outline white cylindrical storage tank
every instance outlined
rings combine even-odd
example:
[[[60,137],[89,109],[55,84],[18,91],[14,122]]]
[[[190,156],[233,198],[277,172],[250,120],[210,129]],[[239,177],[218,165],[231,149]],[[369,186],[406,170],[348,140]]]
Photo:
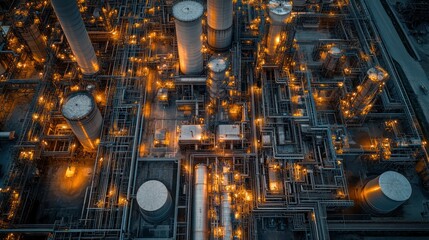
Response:
[[[202,34],[202,27],[201,18],[203,14],[203,7],[200,3],[193,1],[183,1],[176,3],[173,7],[173,14],[175,18],[175,23],[178,49],[180,70],[185,74],[200,74],[203,70],[203,61],[201,36]]]
[[[207,0],[207,20],[208,26],[207,30],[208,36],[208,43],[211,48],[218,50],[222,50],[226,49],[230,46],[232,39],[233,12],[233,4],[232,0]]]
[[[193,230],[193,234],[192,240],[203,240],[208,238],[208,206],[207,177],[207,166],[201,164],[196,166],[194,172],[195,178],[193,200],[193,215],[192,220]]]
[[[58,19],[69,44],[72,51],[76,59],[77,63],[81,69],[83,74],[89,75],[97,73],[99,70],[99,66],[95,52],[92,44],[89,37],[82,18],[76,0],[51,0],[52,6]]]
[[[291,15],[292,10],[292,6],[290,2],[285,1],[271,0],[268,5],[269,9],[269,13],[271,24],[269,28],[269,32],[267,38],[267,47],[269,55],[274,55],[277,47],[280,41],[280,35],[282,27],[285,23],[287,18]]]
[[[139,188],[136,196],[136,200],[140,208],[140,211],[145,219],[149,222],[154,223],[158,223],[164,220],[170,215],[173,208],[173,203],[172,198],[169,191],[165,185],[161,182],[157,180],[151,180],[143,183]]]
[[[99,137],[101,129],[102,123],[102,117],[100,112],[95,103],[93,96],[87,92],[80,91],[82,92],[75,92],[69,95],[64,102],[62,106],[62,113],[74,133],[86,151],[94,151],[96,148],[96,142]]]
[[[226,89],[227,85],[226,78],[226,72],[228,64],[226,60],[222,58],[214,58],[209,61],[208,65],[209,71],[209,77],[207,83],[209,93],[211,98],[213,99],[224,98],[226,95]]]
[[[336,71],[338,64],[339,61],[342,55],[342,54],[341,50],[337,47],[331,47],[328,51],[326,57],[325,62],[324,60],[323,66],[324,70],[328,72],[332,72]]]
[[[412,193],[412,189],[410,183],[404,176],[399,173],[392,171],[387,171],[382,174],[374,179],[370,180],[365,186],[362,191],[362,197],[364,202],[369,208],[372,212],[383,214],[388,213],[396,209],[402,204],[409,199]]]

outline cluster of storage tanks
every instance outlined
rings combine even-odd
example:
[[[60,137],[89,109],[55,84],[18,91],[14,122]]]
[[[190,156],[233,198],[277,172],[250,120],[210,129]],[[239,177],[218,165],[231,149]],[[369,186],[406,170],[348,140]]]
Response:
[[[173,6],[173,14],[175,18],[179,57],[180,70],[185,74],[200,74],[203,70],[202,40],[202,25],[201,21],[204,11],[203,5],[194,1],[180,1]],[[75,1],[52,0],[51,2],[78,64],[84,74],[95,74],[99,69],[98,62],[92,45]],[[74,92],[67,97],[62,107],[62,113],[76,136],[85,149],[91,151],[96,150],[96,142],[100,134],[102,125],[102,117],[93,97],[89,92]],[[363,203],[370,211],[381,214],[392,212],[411,197],[412,190],[411,185],[405,177],[397,172],[388,171],[367,182],[361,192]],[[142,215],[147,221],[155,224],[164,221],[171,213],[174,205],[170,192],[162,182],[155,180],[151,180],[143,183],[137,191],[136,199]],[[232,29],[233,5],[231,0],[207,0],[208,44],[213,50],[225,50],[232,44]],[[208,170],[206,165],[197,165],[194,170],[193,210],[192,221],[192,239],[207,239],[209,235],[208,222]],[[344,111],[360,114],[370,105],[384,83],[388,78],[386,71],[378,66],[369,69],[363,82],[346,106],[342,106]],[[271,24],[267,38],[267,53],[273,56],[280,41],[280,33],[292,11],[292,5],[286,1],[270,1],[268,6]],[[208,62],[209,75],[208,90],[211,98],[223,97],[226,93],[225,73],[228,67],[227,61],[220,57],[214,57]],[[225,192],[222,197],[222,224],[225,228],[225,239],[232,239],[230,198],[229,193]],[[334,71],[341,56],[341,49],[332,46],[323,67],[327,71]],[[6,132],[2,137],[11,137]],[[43,55],[34,54],[39,59]],[[36,52],[39,47],[33,46]],[[226,176],[224,182],[228,183]]]
[[[176,35],[178,44],[179,62],[181,72],[188,75],[196,74],[200,74],[203,70],[202,42],[201,38],[202,34],[202,17],[205,9],[201,3],[194,1],[183,1],[176,3],[173,7],[173,14],[175,18]],[[232,1],[224,0],[209,0],[207,3],[208,43],[210,47],[216,50],[226,50],[231,44],[232,39],[233,7]]]
[[[193,1],[184,1],[176,3],[173,7],[173,14],[175,18],[176,30],[178,45],[180,68],[183,74],[199,74],[203,69],[202,45],[201,41],[202,27],[201,20],[204,8],[200,3]],[[233,11],[233,5],[232,1],[224,0],[207,0],[207,34],[208,38],[207,40],[209,47],[215,50],[226,50],[231,45],[232,39]],[[273,0],[268,3],[269,9],[269,13],[271,24],[267,38],[267,47],[269,55],[273,55],[280,41],[280,34],[284,25],[285,25],[292,12],[292,4],[288,1],[283,1]]]
[[[195,1],[183,1],[176,3],[173,7],[173,14],[175,18],[176,33],[178,46],[180,69],[185,74],[197,74],[201,73],[203,69],[202,44],[201,36],[202,34],[202,25],[201,21],[203,14],[203,5]],[[207,0],[207,41],[210,48],[221,51],[228,49],[232,41],[233,9],[233,5],[232,1],[224,0]],[[292,12],[292,3],[288,1],[271,0],[268,5],[271,24],[269,30],[267,38],[267,51],[269,55],[275,54],[276,49],[280,42],[280,34]]]
[[[97,58],[81,15],[76,1],[51,0],[51,4],[57,17],[79,67],[82,73],[86,75],[91,75],[99,72],[99,66]],[[62,113],[67,122],[83,147],[87,151],[95,151],[100,134],[103,120],[100,112],[91,93],[82,91],[72,93],[66,98],[62,106]]]

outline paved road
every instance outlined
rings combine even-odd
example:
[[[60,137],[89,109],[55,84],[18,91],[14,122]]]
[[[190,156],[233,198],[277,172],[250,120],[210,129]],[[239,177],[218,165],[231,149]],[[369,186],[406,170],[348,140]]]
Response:
[[[428,78],[420,63],[415,60],[410,56],[400,38],[395,28],[380,1],[381,0],[365,0],[365,2],[372,16],[371,15],[373,21],[377,27],[384,44],[392,58],[400,64],[413,90],[417,97],[417,100],[420,105],[426,120],[426,122],[429,122],[429,100],[429,94],[426,96],[420,88],[420,85],[424,85],[429,90],[429,83]],[[404,82],[407,79],[403,79]]]

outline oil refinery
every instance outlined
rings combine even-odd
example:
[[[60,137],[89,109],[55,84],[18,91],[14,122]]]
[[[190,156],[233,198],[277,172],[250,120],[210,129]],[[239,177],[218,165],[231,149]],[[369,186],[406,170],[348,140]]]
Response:
[[[427,141],[429,134],[429,2],[424,0],[73,0],[2,0],[0,7],[0,238],[8,240],[44,239],[73,240],[94,239],[177,240],[331,240],[410,240],[429,239],[429,161]]]

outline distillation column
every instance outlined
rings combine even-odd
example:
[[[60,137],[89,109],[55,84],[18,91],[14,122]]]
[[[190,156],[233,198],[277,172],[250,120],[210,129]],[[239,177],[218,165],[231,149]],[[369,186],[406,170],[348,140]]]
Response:
[[[231,240],[233,239],[231,215],[231,199],[229,185],[229,176],[230,176],[228,167],[223,167],[223,190],[221,206],[221,220],[222,226],[224,230],[223,239],[226,240]]]
[[[274,0],[269,2],[269,13],[271,24],[269,28],[269,32],[267,38],[267,46],[268,54],[272,56],[275,54],[277,46],[280,42],[280,34],[284,25],[291,14],[292,10],[292,6],[290,2]]]
[[[41,64],[45,61],[47,53],[46,48],[46,42],[41,33],[39,29],[33,16],[28,10],[24,9],[25,5],[23,7],[18,9],[14,15],[14,26],[19,34],[23,39],[30,50],[32,54],[33,59]]]
[[[207,166],[200,164],[195,167],[194,175],[195,175],[194,189],[193,200],[193,213],[192,217],[193,235],[192,240],[200,240],[207,239],[208,235],[208,192],[207,185],[208,181],[207,176]]]
[[[209,76],[207,82],[208,91],[210,95],[211,100],[213,103],[217,103],[219,101],[216,101],[226,97],[226,89],[227,85],[226,78],[227,62],[225,59],[216,57],[218,58],[215,58],[211,59],[207,65],[209,70]]]
[[[175,18],[175,23],[178,49],[180,70],[185,74],[200,74],[203,70],[203,61],[201,36],[202,34],[202,24],[201,20],[203,13],[203,7],[200,3],[193,1],[184,1],[176,3],[173,7],[173,14]]]
[[[77,63],[81,69],[83,74],[87,75],[96,74],[99,70],[99,66],[95,52],[92,44],[89,37],[79,10],[76,0],[51,0],[51,3],[72,51],[76,59]]]
[[[207,5],[207,20],[208,26],[207,30],[208,36],[208,43],[211,48],[218,50],[225,50],[230,46],[232,39],[233,12],[233,5],[232,0],[208,0]]]
[[[322,70],[325,74],[329,76],[336,72],[338,69],[339,64],[342,56],[342,52],[340,48],[333,46],[328,50],[326,58],[322,66]]]
[[[375,100],[378,94],[382,91],[385,84],[389,77],[388,73],[382,68],[378,66],[371,68],[367,71],[366,76],[362,84],[357,87],[354,92],[347,95],[345,99],[341,101],[341,108],[343,116],[346,120],[350,120],[356,118],[362,119],[370,111]]]

